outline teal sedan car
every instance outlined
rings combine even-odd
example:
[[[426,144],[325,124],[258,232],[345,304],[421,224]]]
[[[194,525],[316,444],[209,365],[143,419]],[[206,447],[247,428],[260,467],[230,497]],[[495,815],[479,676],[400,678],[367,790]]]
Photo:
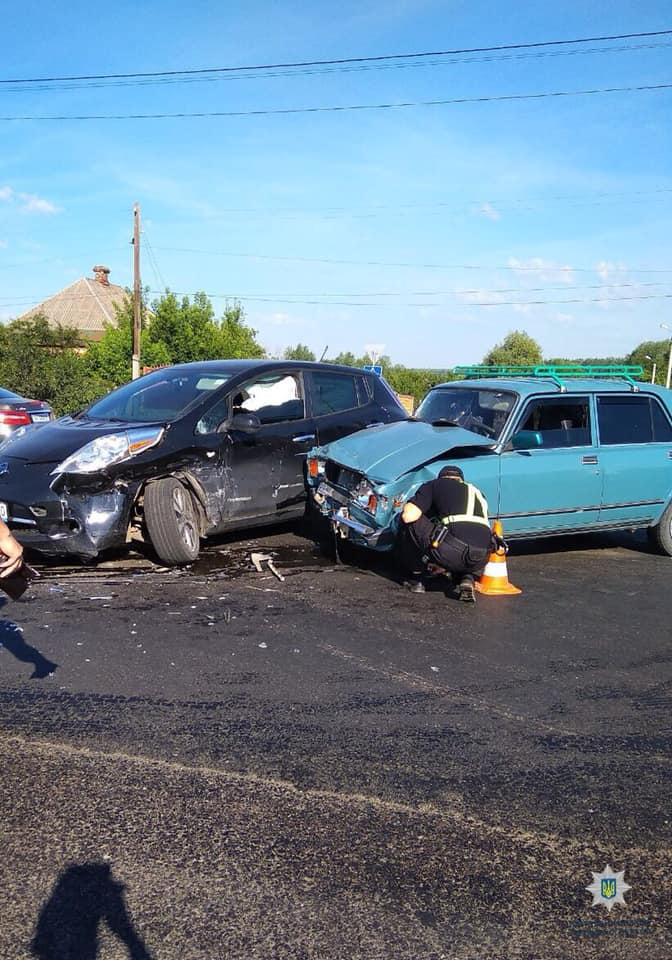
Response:
[[[425,396],[414,417],[405,421],[374,427],[310,451],[306,465],[312,501],[342,537],[375,550],[390,550],[395,543],[402,506],[424,481],[434,479],[444,465],[459,463],[467,480],[479,487],[488,500],[490,516],[501,520],[508,539],[627,529],[647,528],[654,545],[672,557],[672,391],[637,380],[643,374],[640,366],[537,366],[455,368],[461,379],[436,386]]]

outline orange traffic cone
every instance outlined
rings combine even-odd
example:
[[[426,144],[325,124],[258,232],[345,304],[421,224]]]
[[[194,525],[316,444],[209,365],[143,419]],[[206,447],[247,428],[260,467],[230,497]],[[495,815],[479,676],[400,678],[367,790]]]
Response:
[[[509,582],[506,559],[506,551],[502,548],[498,548],[492,552],[480,580],[476,582],[476,590],[483,595],[497,596],[521,594],[521,590]],[[493,527],[493,533],[501,538],[503,534],[501,521],[495,520]]]

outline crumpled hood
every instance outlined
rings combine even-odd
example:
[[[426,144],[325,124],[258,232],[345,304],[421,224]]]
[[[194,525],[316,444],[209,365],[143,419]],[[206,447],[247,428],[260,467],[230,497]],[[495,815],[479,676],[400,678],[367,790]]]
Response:
[[[332,460],[355,471],[365,474],[369,479],[382,483],[388,483],[409,471],[456,448],[471,447],[493,448],[496,444],[494,440],[460,427],[441,426],[437,427],[421,421],[402,421],[363,430],[319,448],[319,457]]]

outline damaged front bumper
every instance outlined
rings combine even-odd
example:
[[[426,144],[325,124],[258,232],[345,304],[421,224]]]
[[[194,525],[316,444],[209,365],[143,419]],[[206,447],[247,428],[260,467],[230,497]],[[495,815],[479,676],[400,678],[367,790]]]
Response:
[[[16,460],[12,465],[11,482],[0,477],[0,508],[10,529],[23,546],[48,556],[72,555],[91,560],[104,550],[122,546],[126,543],[134,505],[137,485],[115,482],[101,476],[75,480],[71,477],[50,476],[55,464],[24,464]]]
[[[380,525],[373,514],[366,510],[344,490],[323,480],[311,493],[315,504],[321,514],[331,522],[337,532],[344,538],[374,550],[388,550],[392,548],[396,539],[396,531],[390,527]]]

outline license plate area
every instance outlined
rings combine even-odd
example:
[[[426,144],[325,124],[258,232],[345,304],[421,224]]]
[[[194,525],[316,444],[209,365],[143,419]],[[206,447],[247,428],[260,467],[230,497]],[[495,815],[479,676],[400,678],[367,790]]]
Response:
[[[349,498],[326,483],[322,482],[318,487],[317,492],[320,495],[342,505],[345,505],[349,503]]]
[[[7,503],[0,501],[0,520],[7,522],[8,518],[8,507]]]
[[[50,418],[48,413],[37,413],[35,414],[31,414],[31,418],[33,423],[39,423],[48,422]]]

